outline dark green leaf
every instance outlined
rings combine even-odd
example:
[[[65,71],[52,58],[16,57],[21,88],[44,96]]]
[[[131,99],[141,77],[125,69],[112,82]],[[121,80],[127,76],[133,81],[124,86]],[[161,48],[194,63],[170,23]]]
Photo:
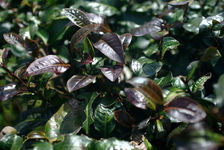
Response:
[[[73,75],[67,82],[67,88],[70,93],[74,91],[84,87],[88,85],[93,82],[96,78],[96,76],[87,76]]]
[[[163,87],[169,84],[169,82],[170,84],[173,77],[172,73],[168,73],[168,75],[164,77],[160,78],[155,78],[154,81],[161,87]]]
[[[205,82],[211,78],[212,76],[212,74],[210,73],[207,74],[199,78],[194,84],[192,88],[192,92],[194,93],[204,88],[204,86]]]
[[[3,149],[19,150],[21,149],[23,145],[23,141],[22,137],[19,136],[14,134],[7,134],[3,136],[0,140],[0,148]]]
[[[143,67],[143,71],[144,75],[145,75],[149,77],[153,76],[154,75],[158,72],[159,72],[162,67],[162,63],[160,62],[151,62],[153,63],[145,64]]]
[[[221,55],[216,47],[212,46],[211,46],[207,48],[203,54],[201,58],[202,63],[203,62],[206,62],[212,59],[216,58],[221,57]]]
[[[192,32],[196,34],[200,33],[199,32],[199,26],[202,20],[202,18],[194,18],[194,19],[189,21],[183,25],[183,28],[186,30],[190,32]]]
[[[216,96],[215,101],[216,105],[219,107],[223,106],[224,104],[224,91],[223,93],[224,85],[224,75],[221,75],[219,78],[218,82],[214,85],[214,91]]]
[[[38,150],[53,150],[53,145],[47,142],[38,142],[40,143],[35,143],[33,149]]]
[[[203,120],[206,116],[206,114],[204,110],[200,107],[198,103],[190,98],[186,97],[179,97],[181,98],[176,98],[167,104],[166,105],[165,109],[166,113],[174,118],[179,120],[180,121],[184,122],[193,123]]]
[[[187,67],[188,74],[187,79],[190,80],[194,74],[199,65],[199,61],[196,60],[196,61],[191,62]]]
[[[166,52],[166,51],[170,49],[171,50],[177,48],[180,44],[177,40],[172,37],[165,37],[163,40],[162,49],[162,53],[161,57],[163,58]]]

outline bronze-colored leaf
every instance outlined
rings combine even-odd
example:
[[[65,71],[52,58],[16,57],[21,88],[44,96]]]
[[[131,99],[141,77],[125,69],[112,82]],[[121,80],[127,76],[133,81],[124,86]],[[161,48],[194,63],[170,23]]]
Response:
[[[176,98],[170,102],[165,106],[165,112],[172,117],[180,121],[191,123],[194,123],[199,121],[205,118],[206,117],[206,113],[205,112],[200,106],[197,102],[190,98],[186,97],[179,97],[181,98]]]
[[[168,3],[168,4],[172,6],[181,6],[186,5],[191,1],[189,0],[173,0]]]
[[[128,81],[127,82],[134,86],[137,90],[138,90],[155,103],[158,104],[162,104],[164,103],[163,98],[162,91],[160,87],[152,80],[148,78],[142,77],[136,77]]]
[[[87,76],[73,75],[67,82],[67,88],[70,93],[74,91],[84,87],[88,85],[94,81],[96,77],[97,76]]]
[[[107,67],[102,67],[100,68],[102,73],[103,73],[105,77],[106,77],[111,81],[113,82],[119,77],[123,70],[123,67],[119,65],[115,65],[117,66]]]
[[[128,127],[134,127],[134,118],[127,112],[122,110],[118,110],[114,112],[115,120],[120,124],[123,126]]]
[[[31,76],[42,74],[46,72],[52,72],[56,74],[59,74],[65,72],[70,66],[71,65],[67,64],[61,60],[58,56],[54,55],[47,55],[47,56],[40,58],[31,63],[26,70],[26,76],[28,76],[33,75]]]
[[[126,49],[129,45],[131,42],[132,38],[132,34],[128,33],[126,33],[121,35],[120,34],[120,38],[119,36],[122,46],[123,44],[123,48]]]
[[[38,57],[38,51],[39,49],[36,41],[26,38],[24,44],[24,46],[26,50],[28,53],[29,54],[34,57]]]
[[[99,24],[91,24],[87,25],[78,30],[72,37],[71,42],[71,48],[74,48],[78,43],[79,42],[83,39],[89,34],[92,32],[97,30],[100,29],[101,25]]]
[[[4,64],[6,59],[8,55],[8,49],[0,49],[0,64]]]
[[[124,60],[123,47],[121,44],[121,42],[117,35],[114,33],[106,33],[108,34],[104,34],[101,40],[99,40],[96,44],[95,42],[94,47],[98,49],[100,51],[105,55],[111,59],[120,63],[124,64]]]
[[[0,89],[0,101],[4,101],[9,99],[10,98],[11,98],[20,92],[16,89],[16,84],[12,83],[8,84],[4,86],[1,86]]]
[[[23,41],[22,37],[15,33],[6,33],[4,34],[3,35],[3,36],[6,42],[13,45],[17,46],[21,46],[22,47],[24,43],[24,39]]]

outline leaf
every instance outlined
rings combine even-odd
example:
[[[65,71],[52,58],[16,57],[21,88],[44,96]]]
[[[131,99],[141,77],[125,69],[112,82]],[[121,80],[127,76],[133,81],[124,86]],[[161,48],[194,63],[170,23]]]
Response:
[[[221,57],[221,55],[216,47],[212,46],[211,46],[207,48],[203,54],[201,58],[202,63],[203,62],[206,62],[212,59]]]
[[[163,20],[158,18],[155,19],[139,27],[131,29],[131,34],[134,36],[143,36],[149,34],[153,39],[157,40],[161,39],[164,35],[163,31],[162,33],[162,28]]]
[[[204,88],[205,87],[203,87],[206,81],[212,77],[212,74],[210,73],[207,74],[199,78],[194,84],[192,88],[192,92],[195,93],[200,90]]]
[[[98,131],[102,133],[104,137],[108,137],[110,134],[114,129],[116,125],[115,122],[114,118],[114,114],[111,108],[108,108],[103,105],[104,104],[99,104],[96,109],[94,113],[94,128]]]
[[[136,107],[141,109],[145,109],[149,108],[147,106],[149,105],[147,100],[143,94],[134,88],[126,88],[124,89],[125,93],[126,96],[128,101]]]
[[[89,1],[85,3],[84,7],[90,10],[90,12],[91,12],[102,15],[108,16],[112,16],[116,14],[119,14],[120,13],[118,9],[112,6],[96,2],[91,2]]]
[[[105,55],[111,59],[120,63],[124,64],[124,59],[123,48],[121,44],[121,42],[117,35],[114,33],[106,33],[108,34],[104,34],[101,40],[100,40],[96,43],[94,43],[94,47],[96,48]]]
[[[198,103],[190,98],[186,97],[179,97],[181,98],[176,98],[167,104],[166,104],[165,108],[165,112],[172,117],[179,120],[180,121],[190,123],[194,123],[203,120],[206,116],[206,114],[204,110],[200,107]]]
[[[71,101],[70,101],[67,103],[63,104],[60,108],[48,121],[45,126],[45,131],[48,138],[52,139],[56,138],[62,134],[73,133],[71,132],[75,133],[79,132],[84,120],[85,120],[85,116],[84,111],[77,105],[79,104],[73,105],[71,103]],[[72,101],[74,104],[74,102],[78,103],[74,100]]]
[[[101,26],[100,24],[90,24],[85,26],[84,26],[81,28],[72,36],[71,41],[71,48],[74,48],[78,43],[79,42],[83,39],[89,34],[94,31],[98,30]]]
[[[157,104],[161,104],[165,103],[163,101],[163,97],[161,88],[152,80],[148,78],[142,77],[135,77],[128,81],[127,82],[132,85],[143,94],[153,102]]]
[[[47,55],[47,56],[40,58],[32,62],[28,67],[26,71],[26,76],[33,76],[45,73],[46,72],[52,72],[56,74],[59,74],[65,72],[70,66],[70,65],[63,62],[58,56],[54,55]]]
[[[111,31],[104,16],[99,15],[92,13],[87,13],[86,16],[89,20],[91,24],[101,24],[104,28],[105,31],[110,32],[111,32]]]
[[[191,1],[189,0],[173,0],[168,3],[168,4],[172,6],[181,6],[186,5]]]
[[[19,46],[22,47],[24,43],[24,39],[23,41],[22,37],[15,33],[7,33],[3,34],[3,36],[6,42],[15,46]]]
[[[51,143],[45,142],[38,142],[40,143],[35,143],[33,149],[36,150],[53,150],[53,145]]]
[[[167,76],[160,78],[155,78],[154,81],[161,87],[163,87],[169,85],[169,82],[170,84],[173,77],[172,73],[170,71]]]
[[[43,29],[39,28],[38,27],[38,31],[36,33],[37,36],[41,38],[45,45],[47,45],[49,39],[49,35],[47,31]]]
[[[4,86],[0,86],[0,101],[4,101],[9,99],[13,97],[19,93],[19,92],[16,88],[16,84],[12,83],[11,83],[9,84],[8,84]]]
[[[8,55],[8,50],[6,49],[0,49],[0,66],[2,64],[3,65],[4,64],[6,59]]]
[[[107,67],[101,67],[100,69],[102,73],[103,73],[105,77],[109,79],[109,80],[113,82],[119,77],[123,70],[123,67],[119,65],[115,65],[117,66]]]
[[[90,125],[93,123],[93,118],[92,105],[94,101],[98,96],[98,95],[100,95],[95,92],[93,92],[91,96],[89,102],[88,100],[88,104],[87,104],[85,109],[86,119],[84,122],[83,127],[85,130],[87,135],[88,135],[90,131],[89,130]]]
[[[98,141],[95,143],[93,142],[88,145],[87,150],[135,150],[134,146],[132,145],[127,141],[119,140],[115,138],[111,138],[107,139],[104,139],[100,141]]]
[[[146,64],[143,66],[143,71],[144,75],[148,76],[149,77],[153,76],[154,75],[158,72],[159,72],[162,67],[162,63],[160,62],[154,62]]]
[[[0,140],[0,148],[2,149],[19,150],[21,149],[23,145],[23,141],[22,137],[19,136],[15,134],[7,134],[3,136]]]
[[[172,49],[170,50],[177,48],[180,44],[177,40],[172,37],[164,37],[162,47],[162,53],[161,57],[163,58],[167,50]]]
[[[215,102],[216,106],[220,108],[221,107],[224,105],[224,91],[223,93],[224,85],[224,74],[220,76],[217,83],[214,85],[214,91],[216,98],[215,97]]]
[[[195,33],[196,34],[200,33],[199,32],[199,26],[202,20],[202,18],[197,18],[199,17],[195,18],[189,21],[183,25],[183,28],[188,31],[191,32]]]
[[[48,139],[44,132],[40,131],[31,131],[27,136],[27,140],[32,139],[44,139],[48,140]]]
[[[122,110],[118,110],[114,112],[115,120],[120,124],[125,127],[133,127],[134,125],[134,118],[127,112]]]
[[[36,41],[26,38],[24,44],[24,48],[26,49],[27,53],[34,57],[38,57],[38,55],[39,49]]]
[[[96,76],[87,76],[73,75],[67,82],[67,88],[70,93],[74,91],[84,87],[88,85],[93,82],[96,78]]]
[[[80,150],[87,149],[85,148],[89,145],[88,144],[93,140],[91,139],[86,136],[81,136],[73,134],[69,134],[65,136],[63,141],[58,143],[54,144],[54,148],[52,149],[57,150]]]
[[[123,49],[129,48],[127,47],[130,45],[132,38],[132,34],[128,33],[126,33],[121,35],[120,35],[119,39],[120,39],[122,46],[123,44]]]
[[[187,67],[188,74],[187,79],[190,80],[195,72],[199,65],[199,61],[194,61],[190,63]]]
[[[213,25],[214,20],[220,22],[224,21],[224,13],[222,12],[223,13],[216,14],[216,15],[205,18],[204,17],[200,24],[199,28],[201,29],[199,30],[206,28],[211,28]]]
[[[64,8],[62,11],[63,14],[71,21],[77,26],[80,27],[82,27],[86,25],[90,24],[90,22],[88,18],[84,12],[80,10],[73,8]]]

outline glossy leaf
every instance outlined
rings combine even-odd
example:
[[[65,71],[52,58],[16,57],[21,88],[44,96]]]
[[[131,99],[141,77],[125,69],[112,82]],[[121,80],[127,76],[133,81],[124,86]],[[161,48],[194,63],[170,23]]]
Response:
[[[0,140],[0,148],[3,149],[18,150],[20,150],[22,148],[23,144],[23,138],[15,134],[7,134],[3,136]]]
[[[148,78],[142,77],[136,77],[128,81],[127,82],[134,86],[137,90],[138,90],[155,103],[157,104],[161,104],[165,103],[163,101],[163,97],[161,88],[152,80]]]
[[[67,82],[67,88],[70,93],[74,91],[84,87],[88,85],[93,82],[96,78],[96,76],[87,76],[73,75]]]
[[[218,80],[218,81],[214,86],[214,91],[216,96],[215,101],[216,106],[221,107],[224,105],[224,91],[223,93],[224,85],[224,75],[221,75]]]
[[[126,96],[128,101],[136,107],[142,109],[147,109],[148,103],[148,102],[144,95],[138,91],[134,88],[126,88],[124,89],[125,93]]]
[[[165,108],[165,112],[172,117],[179,120],[180,121],[184,122],[193,123],[203,120],[206,116],[206,114],[204,110],[200,107],[198,103],[190,98],[186,97],[179,97],[181,98],[176,98],[167,104]]]
[[[149,77],[153,76],[154,75],[158,72],[159,72],[162,67],[162,63],[160,62],[154,62],[146,64],[143,66],[143,71],[144,75],[148,76]]]
[[[6,49],[0,49],[0,64],[4,64],[6,59],[8,55],[8,50]]]
[[[166,37],[163,39],[162,50],[162,56],[161,54],[162,58],[163,58],[167,50],[172,49],[170,50],[177,48],[180,44],[177,40],[172,37]]]
[[[118,65],[110,67],[101,67],[100,69],[102,73],[103,73],[105,77],[109,79],[109,80],[113,82],[119,77],[123,70],[123,67],[122,67]]]
[[[160,78],[155,78],[154,81],[161,87],[163,87],[169,85],[169,82],[170,84],[173,77],[172,73],[167,73],[169,74],[164,77]]]
[[[16,89],[16,84],[12,83],[10,84],[6,84],[8,85],[2,86],[0,88],[0,101],[4,101],[9,99],[13,97],[14,96],[20,92]]]
[[[87,16],[85,15],[87,14],[82,11],[74,8],[64,8],[62,11],[69,20],[79,27],[82,27],[86,25],[90,24],[90,22]]]
[[[108,34],[104,34],[101,40],[100,40],[96,43],[94,43],[94,47],[96,48],[105,55],[111,59],[120,63],[124,64],[124,59],[123,48],[121,44],[121,42],[117,35],[114,33],[106,33]]]
[[[192,32],[196,34],[200,33],[199,32],[199,26],[202,20],[202,18],[194,18],[194,19],[184,24],[183,27],[184,29],[190,32]]]
[[[94,128],[101,133],[104,137],[108,137],[109,134],[110,136],[110,134],[115,128],[116,124],[114,118],[114,114],[112,110],[112,109],[105,107],[103,104],[99,104],[96,109],[94,113]]]
[[[216,58],[221,57],[221,55],[216,47],[212,46],[211,46],[207,48],[203,54],[201,58],[201,61],[206,62],[212,59]]]
[[[104,16],[99,15],[92,13],[87,13],[86,16],[89,20],[91,24],[101,24],[105,31],[110,32],[111,32],[111,31]]]
[[[34,150],[53,150],[53,145],[51,143],[45,142],[38,142],[40,143],[35,143],[33,147]]]
[[[92,124],[94,119],[93,118],[93,114],[92,105],[95,99],[97,98],[99,94],[98,94],[95,92],[93,92],[88,102],[88,104],[87,104],[85,109],[86,119],[84,122],[83,127],[86,132],[86,134],[89,134],[90,126]]]
[[[120,39],[122,46],[123,44],[123,49],[129,48],[127,47],[130,45],[132,38],[132,34],[128,33],[126,33],[121,35],[120,35],[119,39]]]
[[[52,149],[57,150],[65,150],[63,149],[70,150],[80,150],[87,149],[85,148],[89,145],[88,144],[93,140],[91,139],[86,136],[81,136],[73,134],[69,134],[65,136],[63,141],[58,143],[54,144],[54,148]]]
[[[213,25],[214,20],[220,22],[224,21],[224,13],[223,12],[216,15],[207,17],[208,18],[203,18],[203,19],[200,24],[199,28],[201,29],[199,30],[206,28],[211,28]]]
[[[91,11],[91,12],[102,15],[107,16],[111,16],[116,14],[120,14],[119,13],[118,9],[112,6],[106,4],[95,2],[93,2],[89,1],[85,3],[84,7],[85,7]]]
[[[134,125],[134,118],[127,112],[122,110],[118,110],[114,112],[115,120],[120,124],[125,127],[133,127]]]
[[[23,41],[22,37],[15,33],[7,33],[3,34],[3,36],[6,42],[15,46],[19,46],[22,47],[24,43],[24,39]]]
[[[199,61],[196,60],[196,61],[191,62],[187,67],[187,71],[189,72],[187,78],[189,80],[190,80],[195,72],[199,65]]]
[[[40,131],[34,131],[30,132],[27,136],[27,139],[48,139],[44,132]]]
[[[101,25],[99,24],[91,24],[84,26],[81,28],[72,36],[71,41],[71,48],[73,48],[83,39],[89,34],[94,31],[98,30],[99,29]]]
[[[199,78],[194,84],[192,88],[192,92],[194,93],[204,88],[203,85],[204,87],[205,82],[211,78],[212,76],[212,74],[210,73],[207,74]]]
[[[161,39],[164,35],[163,31],[162,33],[162,28],[163,20],[158,18],[155,19],[137,28],[133,28],[131,31],[131,34],[134,36],[143,36],[149,34],[153,39],[157,40]]]
[[[93,142],[88,145],[87,150],[117,150],[115,149],[120,150],[135,150],[134,146],[129,143],[129,142],[121,140],[119,140],[115,138],[110,138],[108,139],[104,139],[100,141],[98,141],[95,143],[93,143]]]
[[[167,4],[174,6],[181,6],[186,5],[191,1],[189,0],[173,0],[171,1]]]
[[[26,71],[26,76],[33,76],[45,73],[46,72],[52,72],[56,74],[59,74],[65,72],[70,66],[70,65],[63,62],[58,56],[54,55],[47,55],[47,56],[40,58],[31,63],[28,67]]]

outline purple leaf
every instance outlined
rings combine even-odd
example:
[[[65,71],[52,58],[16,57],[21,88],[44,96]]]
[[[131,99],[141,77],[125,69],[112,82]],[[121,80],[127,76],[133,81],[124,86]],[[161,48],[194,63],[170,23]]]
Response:
[[[144,24],[144,25],[137,28],[133,28],[131,31],[131,34],[134,36],[143,36],[147,34],[151,34],[150,35],[153,39],[158,40],[162,38],[164,36],[162,32],[160,31],[162,31],[162,27],[163,21],[162,19],[157,18],[149,22]]]
[[[194,123],[199,121],[205,118],[206,117],[206,113],[205,112],[200,106],[197,102],[190,98],[186,97],[179,97],[181,98],[176,98],[170,102],[165,106],[165,112],[172,117],[180,121],[191,123]]]
[[[123,126],[128,127],[133,127],[134,125],[134,118],[127,112],[122,110],[118,110],[114,112],[115,120],[120,124]]]
[[[99,40],[96,44],[95,42],[94,47],[98,49],[100,51],[105,55],[111,59],[120,63],[124,64],[124,60],[123,47],[121,44],[121,42],[117,35],[114,33],[106,33],[108,34],[104,34],[101,40]]]
[[[8,84],[4,86],[1,86],[0,89],[0,101],[4,101],[9,99],[10,98],[11,98],[20,92],[16,89],[16,84],[12,83]]]
[[[123,44],[123,48],[126,49],[129,45],[131,42],[132,38],[132,34],[128,33],[126,33],[121,35],[120,34],[120,38],[119,36],[122,46]]]
[[[186,5],[191,1],[189,0],[173,0],[168,3],[168,4],[172,6],[181,6]]]
[[[142,77],[136,77],[128,81],[127,82],[134,86],[134,87],[148,98],[153,102],[157,104],[162,104],[164,103],[163,98],[162,91],[160,87],[152,80],[148,78]]]
[[[22,47],[24,43],[24,39],[23,41],[22,37],[15,33],[7,33],[3,34],[3,36],[6,42],[15,46],[21,46]]]
[[[102,67],[100,68],[102,73],[103,73],[105,77],[106,77],[111,81],[113,82],[119,77],[123,70],[123,69],[124,68],[119,65],[115,65],[117,66],[107,67]]]
[[[125,93],[126,97],[127,95],[127,100],[136,107],[141,109],[145,109],[149,108],[147,106],[149,105],[147,100],[143,94],[134,88],[126,88],[124,89]]]
[[[67,82],[67,88],[70,93],[74,91],[84,87],[88,85],[94,81],[96,77],[97,76],[87,76],[73,75]]]
[[[31,63],[28,67],[26,71],[26,76],[28,76],[33,75],[31,76],[42,74],[46,72],[52,72],[56,74],[59,74],[65,72],[70,66],[70,65],[63,62],[58,56],[54,55],[47,55],[47,56],[40,58]]]

